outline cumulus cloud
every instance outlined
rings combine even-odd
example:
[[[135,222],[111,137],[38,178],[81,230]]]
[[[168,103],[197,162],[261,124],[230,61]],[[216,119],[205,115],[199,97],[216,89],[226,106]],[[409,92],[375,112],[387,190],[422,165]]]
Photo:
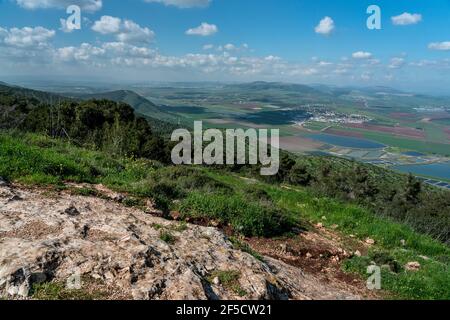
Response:
[[[78,5],[83,10],[90,12],[94,12],[100,10],[102,7],[102,0],[15,0],[18,5],[26,9],[41,9],[54,8],[65,9],[71,5]]]
[[[167,6],[174,6],[180,8],[204,7],[207,7],[211,1],[212,0],[145,0],[145,2],[150,3],[161,3]]]
[[[413,14],[406,12],[402,14],[391,18],[393,24],[396,25],[400,26],[411,25],[416,24],[422,21],[422,15],[420,14]]]
[[[99,33],[104,34],[109,34],[118,33],[120,29],[121,23],[121,19],[119,18],[114,17],[110,16],[103,16],[99,19],[101,20],[96,21],[92,27],[92,30]]]
[[[323,18],[315,28],[315,32],[319,34],[326,35],[328,35],[334,30],[335,26],[333,19],[327,16]]]
[[[450,51],[450,41],[446,41],[444,42],[440,42],[430,43],[428,47],[429,49],[433,50],[446,51]]]
[[[119,18],[115,17],[107,16],[102,16],[100,20],[96,21],[92,27],[92,30],[99,33],[104,35],[111,34],[115,35],[117,40],[122,42],[135,43],[148,43],[152,41],[155,35],[153,31],[146,27],[142,27],[136,23],[130,20],[123,20]]]
[[[147,43],[152,41],[155,35],[153,31],[148,28],[140,26],[134,22],[130,20],[125,20],[120,31],[117,35],[117,38],[119,41],[133,43]]]
[[[213,24],[209,24],[205,22],[204,21],[201,25],[195,28],[188,29],[186,32],[187,35],[204,36],[209,36],[213,35],[218,32],[218,28],[217,26]]]
[[[359,51],[352,53],[352,57],[355,59],[368,59],[372,57],[372,54],[369,52]]]
[[[276,74],[291,76],[311,76],[317,74],[317,70],[309,66],[293,65],[284,61],[279,57],[274,56],[258,57],[249,57],[236,55],[232,55],[227,51],[215,54],[204,54],[192,53],[181,56],[168,56],[160,54],[157,50],[125,43],[121,42],[108,42],[97,46],[86,43],[76,47],[67,47],[56,49],[54,55],[55,62],[61,64],[68,63],[72,66],[78,64],[90,67],[112,67],[111,70],[115,67],[122,68],[132,68],[143,71],[149,68],[169,68],[173,70],[188,72],[190,75],[195,74],[215,74],[223,76],[226,75],[243,77],[252,76],[268,76]]]
[[[8,30],[0,28],[0,42],[8,46],[22,48],[40,49],[48,46],[49,40],[54,37],[56,31],[43,28],[45,27],[25,27],[20,29],[18,28],[12,28]]]

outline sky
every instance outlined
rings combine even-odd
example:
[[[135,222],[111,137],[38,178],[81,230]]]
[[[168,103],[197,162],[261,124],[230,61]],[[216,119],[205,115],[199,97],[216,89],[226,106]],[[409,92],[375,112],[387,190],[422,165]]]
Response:
[[[23,78],[122,82],[173,81],[279,81],[309,84],[318,83],[343,86],[354,85],[366,86],[383,85],[411,91],[432,92],[450,94],[450,0],[314,0],[45,0],[0,0],[0,80],[15,77]],[[377,5],[380,11],[380,29],[368,29],[367,22],[370,16],[367,11],[370,5]],[[80,8],[80,26],[75,25],[66,10],[74,4]]]

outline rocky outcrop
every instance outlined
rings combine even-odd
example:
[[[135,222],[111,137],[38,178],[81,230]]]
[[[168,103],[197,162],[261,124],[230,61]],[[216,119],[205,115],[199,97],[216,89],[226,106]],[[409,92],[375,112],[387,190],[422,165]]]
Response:
[[[64,283],[68,280],[77,284],[76,289],[88,287],[93,281],[108,293],[106,299],[355,299],[359,297],[340,288],[331,287],[310,275],[304,274],[301,269],[267,257],[263,263],[250,255],[235,249],[223,234],[217,229],[185,224],[166,220],[147,214],[139,209],[129,208],[113,201],[92,197],[73,196],[67,193],[55,193],[19,188],[0,183],[0,296],[7,298],[30,298],[32,285],[51,281]],[[229,272],[236,276],[232,285],[221,281],[219,275]]]

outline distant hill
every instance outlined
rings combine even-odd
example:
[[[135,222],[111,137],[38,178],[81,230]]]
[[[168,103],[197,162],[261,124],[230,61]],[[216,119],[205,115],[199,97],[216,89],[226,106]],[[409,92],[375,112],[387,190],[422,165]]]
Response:
[[[166,112],[148,100],[132,91],[125,90],[85,95],[70,94],[70,93],[61,95],[52,93],[25,88],[8,84],[0,81],[0,95],[9,96],[15,96],[21,98],[25,98],[30,100],[30,106],[36,106],[40,103],[44,103],[53,104],[59,101],[64,101],[71,100],[76,101],[94,99],[104,99],[116,102],[122,102],[132,106],[137,115],[145,118],[149,123],[154,131],[163,134],[167,134],[179,127],[173,123],[177,118],[172,114]],[[36,99],[33,104],[31,100]]]
[[[245,92],[250,94],[267,95],[271,95],[275,99],[280,97],[297,99],[293,103],[323,103],[327,104],[350,105],[363,99],[369,100],[376,105],[395,100],[396,104],[402,105],[402,99],[408,98],[408,102],[404,103],[405,107],[412,106],[417,106],[428,101],[441,101],[437,97],[421,96],[403,92],[392,88],[382,86],[362,87],[349,86],[344,87],[320,84],[314,84],[308,85],[278,82],[269,82],[259,81],[255,82],[229,85],[224,87],[226,91]]]
[[[288,83],[274,82],[270,82],[258,81],[256,82],[247,83],[241,84],[236,84],[226,86],[227,89],[236,89],[256,91],[278,90],[283,91],[299,93],[308,94],[321,94],[321,92],[311,87],[306,85]]]
[[[36,99],[41,102],[48,103],[54,103],[60,100],[66,100],[71,99],[57,94],[47,92],[29,89],[18,86],[11,85],[0,81],[0,93],[6,93],[11,95],[20,96],[28,98],[32,98]]]
[[[128,104],[133,107],[136,112],[145,116],[153,118],[170,122],[176,120],[176,116],[173,114],[156,105],[147,99],[141,96],[133,91],[127,90],[120,90],[108,92],[84,95],[81,95],[78,97],[84,100],[95,99],[104,99],[111,100],[117,102],[122,102]]]

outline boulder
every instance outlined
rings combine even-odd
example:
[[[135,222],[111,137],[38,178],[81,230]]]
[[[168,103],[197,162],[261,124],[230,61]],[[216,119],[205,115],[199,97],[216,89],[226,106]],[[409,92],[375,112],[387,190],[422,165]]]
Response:
[[[405,270],[415,272],[419,271],[421,268],[421,264],[418,262],[408,262],[405,266]]]

